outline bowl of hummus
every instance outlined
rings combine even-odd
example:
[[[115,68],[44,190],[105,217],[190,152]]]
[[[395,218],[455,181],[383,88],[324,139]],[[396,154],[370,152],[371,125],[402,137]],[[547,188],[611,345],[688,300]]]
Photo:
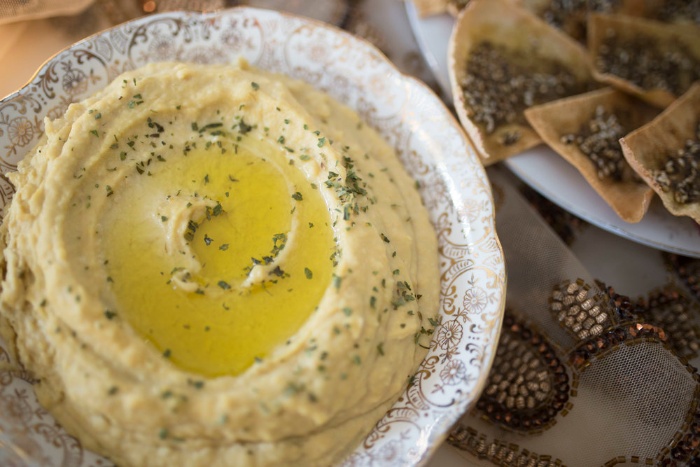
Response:
[[[448,110],[424,84],[404,75],[370,44],[325,24],[277,12],[236,7],[213,13],[166,13],[134,20],[86,39],[51,58],[24,88],[0,101],[0,183],[2,270],[0,293],[0,460],[21,465],[211,465],[423,465],[462,413],[477,400],[493,358],[505,301],[505,266],[494,226],[495,209],[486,175],[470,142]]]

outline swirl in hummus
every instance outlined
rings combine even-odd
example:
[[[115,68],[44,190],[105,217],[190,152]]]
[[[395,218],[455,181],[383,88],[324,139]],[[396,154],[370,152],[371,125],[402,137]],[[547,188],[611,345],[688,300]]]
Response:
[[[2,224],[4,276],[0,298],[1,329],[19,362],[37,377],[36,391],[41,403],[88,448],[104,454],[121,465],[328,465],[348,454],[401,394],[424,356],[437,315],[439,280],[436,236],[415,186],[389,145],[354,112],[307,84],[247,66],[159,63],[126,73],[90,98],[69,107],[64,117],[46,123],[46,137],[9,177],[17,191]]]

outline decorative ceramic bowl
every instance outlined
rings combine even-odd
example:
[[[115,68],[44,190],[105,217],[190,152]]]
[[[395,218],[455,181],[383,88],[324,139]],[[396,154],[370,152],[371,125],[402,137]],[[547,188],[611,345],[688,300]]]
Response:
[[[242,56],[257,67],[283,73],[308,82],[358,111],[396,150],[409,173],[420,182],[421,193],[439,237],[442,324],[435,331],[429,352],[418,371],[415,382],[372,429],[362,444],[344,461],[346,465],[419,465],[425,463],[460,416],[474,403],[483,387],[495,353],[505,301],[505,266],[494,223],[495,210],[487,177],[474,150],[454,118],[436,96],[423,84],[402,74],[372,45],[336,28],[310,20],[266,10],[239,8],[204,14],[175,12],[143,17],[108,30],[75,44],[49,60],[24,88],[0,101],[0,171],[11,171],[38,141],[44,130],[44,118],[60,117],[71,102],[83,99],[125,71],[155,61],[182,61],[206,63],[231,62]],[[22,465],[77,466],[110,465],[108,461],[83,449],[77,440],[66,433],[35,400],[29,374],[0,367],[0,465]],[[14,189],[2,176],[0,180],[0,207],[10,202]],[[8,353],[0,341],[0,366],[9,361]]]

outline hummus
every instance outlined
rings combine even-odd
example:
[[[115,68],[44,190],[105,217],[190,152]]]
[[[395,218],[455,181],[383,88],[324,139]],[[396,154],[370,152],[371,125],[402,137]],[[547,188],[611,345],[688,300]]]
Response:
[[[9,177],[17,191],[2,224],[4,275],[0,300],[1,329],[19,362],[37,377],[36,392],[41,403],[89,449],[105,454],[120,465],[328,465],[352,451],[403,391],[425,355],[436,320],[439,289],[436,237],[416,189],[391,148],[352,111],[307,84],[247,66],[159,63],[126,73],[87,100],[70,106],[64,117],[46,123],[46,137]]]

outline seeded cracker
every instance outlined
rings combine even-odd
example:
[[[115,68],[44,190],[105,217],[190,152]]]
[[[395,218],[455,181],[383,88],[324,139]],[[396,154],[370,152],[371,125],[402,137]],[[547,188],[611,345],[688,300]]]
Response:
[[[565,34],[548,25],[534,15],[503,0],[472,0],[458,18],[450,40],[448,56],[448,63],[455,108],[461,122],[480,153],[483,163],[489,165],[541,143],[541,139],[528,124],[523,114],[526,108],[589,90],[592,82],[592,65],[586,50]]]
[[[658,111],[634,98],[611,88],[606,88],[588,93],[563,99],[531,108],[524,112],[528,121],[548,145],[578,170],[597,193],[607,202],[620,218],[627,222],[639,222],[647,210],[654,192],[634,171],[625,160],[618,139],[654,118]]]
[[[700,83],[696,83],[689,91],[671,105],[654,120],[622,138],[620,142],[626,159],[632,167],[654,190],[660,197],[668,211],[677,216],[687,216],[693,218],[696,222],[700,222],[700,175],[698,167],[700,163]]]
[[[589,18],[589,30],[588,47],[594,59],[596,79],[609,84],[627,93],[631,93],[660,108],[666,107],[689,88],[695,80],[700,79],[700,27],[690,24],[668,24],[646,19],[621,16],[592,14]]]

